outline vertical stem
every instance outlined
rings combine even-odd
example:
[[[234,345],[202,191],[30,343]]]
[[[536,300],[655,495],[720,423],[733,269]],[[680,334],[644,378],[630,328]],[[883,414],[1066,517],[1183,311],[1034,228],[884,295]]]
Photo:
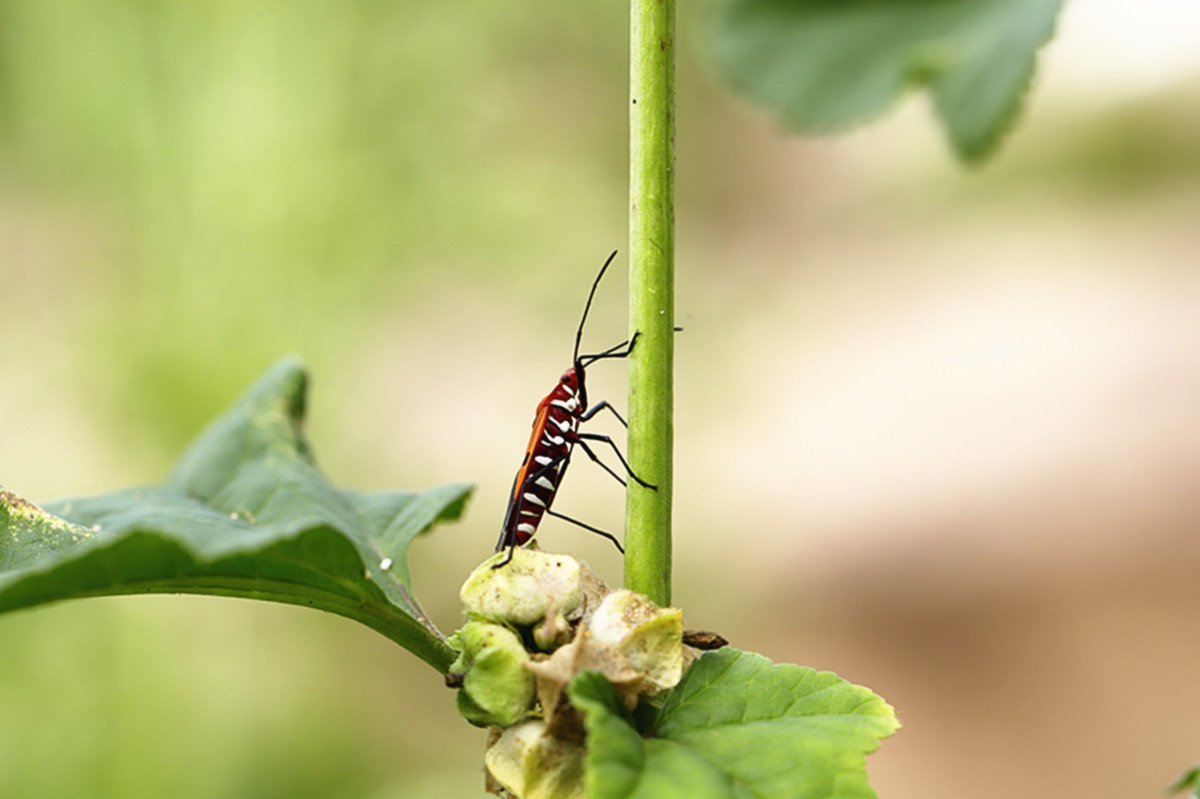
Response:
[[[628,456],[634,472],[657,487],[656,492],[630,481],[627,493],[625,587],[643,593],[662,606],[671,603],[671,515],[672,505],[674,289],[674,124],[675,0],[631,0],[630,161],[630,331],[641,334],[630,359]]]

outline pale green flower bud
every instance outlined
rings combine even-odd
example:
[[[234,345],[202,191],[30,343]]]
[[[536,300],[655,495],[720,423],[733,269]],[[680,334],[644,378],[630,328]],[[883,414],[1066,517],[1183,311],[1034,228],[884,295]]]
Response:
[[[494,739],[485,754],[485,763],[491,780],[521,799],[584,799],[583,780],[583,767],[584,747],[581,741],[564,739],[547,734],[545,723],[537,719],[507,729]]]
[[[587,622],[589,633],[594,643],[610,646],[625,657],[636,671],[643,675],[645,682],[644,690],[651,693],[671,688],[679,682],[683,673],[682,611],[676,608],[660,608],[644,596],[631,591],[622,589],[608,594]]]
[[[534,625],[555,614],[568,616],[583,602],[583,579],[579,562],[568,556],[518,548],[513,553],[512,561],[499,568],[492,567],[508,555],[502,551],[478,567],[465,582],[459,596],[469,614],[519,626]]]
[[[519,636],[506,627],[494,623],[471,621],[449,639],[449,644],[459,651],[459,656],[450,668],[450,675],[461,675],[461,687],[457,698],[459,711],[468,721],[478,726],[498,725],[509,726],[521,720],[532,706],[535,694],[535,678],[524,664],[530,659]]]

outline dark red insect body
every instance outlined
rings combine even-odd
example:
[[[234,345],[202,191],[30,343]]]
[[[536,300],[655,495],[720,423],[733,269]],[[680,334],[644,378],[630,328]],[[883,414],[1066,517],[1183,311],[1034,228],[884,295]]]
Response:
[[[510,562],[514,548],[532,540],[545,514],[558,517],[610,539],[621,550],[619,541],[608,533],[552,510],[551,506],[575,446],[579,445],[589,457],[624,485],[626,481],[599,459],[587,442],[596,441],[610,445],[629,476],[642,486],[655,489],[632,472],[613,440],[606,435],[579,431],[580,424],[607,407],[624,426],[624,420],[605,400],[590,408],[587,401],[585,367],[599,360],[628,357],[638,337],[637,333],[630,339],[599,353],[580,356],[579,349],[584,324],[598,284],[615,256],[615,251],[603,265],[592,286],[576,336],[572,367],[565,371],[552,391],[539,403],[524,458],[515,478],[496,551],[509,548],[508,557],[494,567],[498,568]]]
[[[563,374],[558,384],[539,404],[523,462],[515,478],[498,549],[514,541],[518,545],[524,545],[533,537],[543,516],[552,504],[577,436],[582,414],[579,393],[579,373],[573,366]]]

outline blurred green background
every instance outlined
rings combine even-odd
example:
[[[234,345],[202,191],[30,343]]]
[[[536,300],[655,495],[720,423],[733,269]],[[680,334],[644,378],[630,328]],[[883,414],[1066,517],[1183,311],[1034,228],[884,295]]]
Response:
[[[919,98],[885,122],[837,140],[792,141],[718,86],[697,49],[704,19],[689,5],[680,16],[678,381],[676,599],[691,626],[721,630],[740,647],[830,670],[876,689],[897,706],[907,727],[869,761],[881,797],[1125,795],[1157,792],[1200,755],[1196,693],[1200,480],[1200,22],[1188,3],[1159,0],[1133,18],[1118,2],[1071,5],[1016,134],[990,166],[966,173],[952,163]],[[0,1],[0,483],[36,501],[159,481],[191,437],[279,355],[298,351],[313,370],[309,431],[319,460],[335,483],[367,489],[477,482],[466,520],[417,543],[412,553],[419,596],[444,630],[457,625],[457,585],[492,548],[534,407],[568,362],[575,323],[592,274],[626,235],[626,19],[623,5],[331,2]],[[484,734],[459,721],[438,676],[380,636],[343,620],[297,609],[210,598],[154,597],[81,601],[0,618],[0,797],[416,797],[481,795]],[[564,485],[561,509],[617,530],[624,502],[609,478],[581,462]],[[542,545],[581,554],[613,583],[621,581],[617,553],[565,525],[544,527]],[[623,338],[625,297],[617,271],[598,296],[587,339],[603,347]],[[592,394],[625,404],[619,367],[592,370]]]

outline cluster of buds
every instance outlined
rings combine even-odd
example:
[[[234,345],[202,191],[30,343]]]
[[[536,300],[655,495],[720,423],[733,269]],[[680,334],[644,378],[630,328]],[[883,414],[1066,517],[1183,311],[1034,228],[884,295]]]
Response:
[[[585,670],[603,673],[631,710],[643,695],[651,697],[677,684],[685,667],[681,610],[659,607],[635,591],[609,589],[583,564],[567,556],[517,548],[511,562],[501,568],[492,568],[503,553],[483,563],[467,580],[460,593],[469,620],[449,641],[460,654],[447,675],[447,684],[459,688],[458,706],[463,716],[473,724],[492,728],[486,758],[489,791],[527,799],[583,799],[584,730],[581,716],[570,703],[564,691],[575,675]]]

